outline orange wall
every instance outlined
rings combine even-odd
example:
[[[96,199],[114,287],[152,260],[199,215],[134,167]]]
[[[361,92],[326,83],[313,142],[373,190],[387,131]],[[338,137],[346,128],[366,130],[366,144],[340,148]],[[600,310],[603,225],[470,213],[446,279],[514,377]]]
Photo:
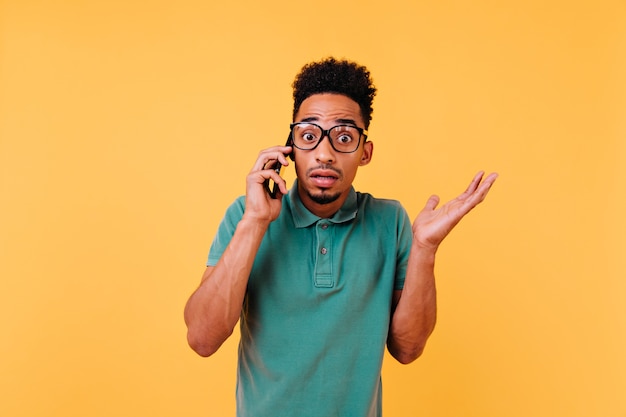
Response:
[[[291,113],[291,80],[303,63],[332,54],[357,60],[370,68],[379,90],[370,135],[376,147],[373,163],[361,170],[355,186],[378,196],[399,199],[414,217],[432,192],[447,200],[461,192],[477,170],[498,171],[501,175],[488,200],[459,226],[440,250],[437,268],[440,303],[439,323],[423,357],[406,367],[387,359],[383,368],[386,416],[577,417],[626,415],[626,260],[626,197],[626,7],[623,1],[427,2],[321,1],[307,5],[277,0],[266,2],[63,1],[5,0],[0,8],[0,416],[234,416],[235,337],[212,358],[200,359],[186,345],[182,310],[187,297],[199,282],[209,245],[226,206],[244,190],[244,178],[260,149],[284,142]]]

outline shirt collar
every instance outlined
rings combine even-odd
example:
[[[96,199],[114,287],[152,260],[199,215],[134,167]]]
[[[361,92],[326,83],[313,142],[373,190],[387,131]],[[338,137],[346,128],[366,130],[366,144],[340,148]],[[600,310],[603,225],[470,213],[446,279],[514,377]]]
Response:
[[[321,220],[321,218],[312,213],[305,207],[300,198],[298,193],[297,180],[295,180],[294,183],[287,196],[290,205],[293,219],[296,228],[305,228]],[[358,210],[357,199],[357,194],[352,186],[345,201],[341,207],[332,217],[327,220],[333,223],[341,223],[346,222],[355,218]]]

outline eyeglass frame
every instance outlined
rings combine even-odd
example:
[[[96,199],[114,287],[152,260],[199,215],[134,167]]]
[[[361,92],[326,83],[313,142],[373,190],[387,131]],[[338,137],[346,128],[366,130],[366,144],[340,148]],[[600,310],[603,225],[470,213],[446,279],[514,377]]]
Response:
[[[310,151],[316,149],[326,136],[328,138],[332,148],[337,152],[342,153],[353,153],[357,151],[360,145],[361,137],[365,138],[364,139],[364,143],[367,141],[368,131],[355,125],[351,124],[342,124],[336,125],[328,129],[324,129],[316,123],[308,122],[295,122],[290,124],[290,132],[289,139],[292,145],[296,148],[305,151]],[[339,150],[336,148],[330,136],[330,131],[338,127],[345,127],[350,127],[356,129],[359,133],[359,138],[356,146],[354,150],[348,152]],[[298,147],[293,139],[293,130],[295,126],[305,124],[306,124],[315,126],[321,130],[322,134],[315,145],[311,148],[305,149]]]

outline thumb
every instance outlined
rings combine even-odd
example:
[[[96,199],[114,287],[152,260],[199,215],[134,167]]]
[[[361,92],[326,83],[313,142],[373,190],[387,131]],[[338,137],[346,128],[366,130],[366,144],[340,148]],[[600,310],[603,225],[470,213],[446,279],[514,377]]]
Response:
[[[431,196],[430,196],[424,208],[426,210],[433,210],[436,208],[440,201],[440,199],[438,195],[433,195]]]

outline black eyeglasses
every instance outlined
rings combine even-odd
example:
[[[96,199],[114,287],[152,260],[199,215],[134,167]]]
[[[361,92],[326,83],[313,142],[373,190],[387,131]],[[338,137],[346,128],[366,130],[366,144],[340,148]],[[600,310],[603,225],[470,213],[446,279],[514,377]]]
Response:
[[[362,136],[366,141],[368,132],[363,129],[353,125],[338,125],[325,130],[317,124],[306,122],[299,122],[290,124],[291,134],[291,139],[295,147],[302,150],[312,150],[317,147],[324,137],[328,136],[331,145],[334,150],[341,153],[350,153],[355,152],[358,148]]]

